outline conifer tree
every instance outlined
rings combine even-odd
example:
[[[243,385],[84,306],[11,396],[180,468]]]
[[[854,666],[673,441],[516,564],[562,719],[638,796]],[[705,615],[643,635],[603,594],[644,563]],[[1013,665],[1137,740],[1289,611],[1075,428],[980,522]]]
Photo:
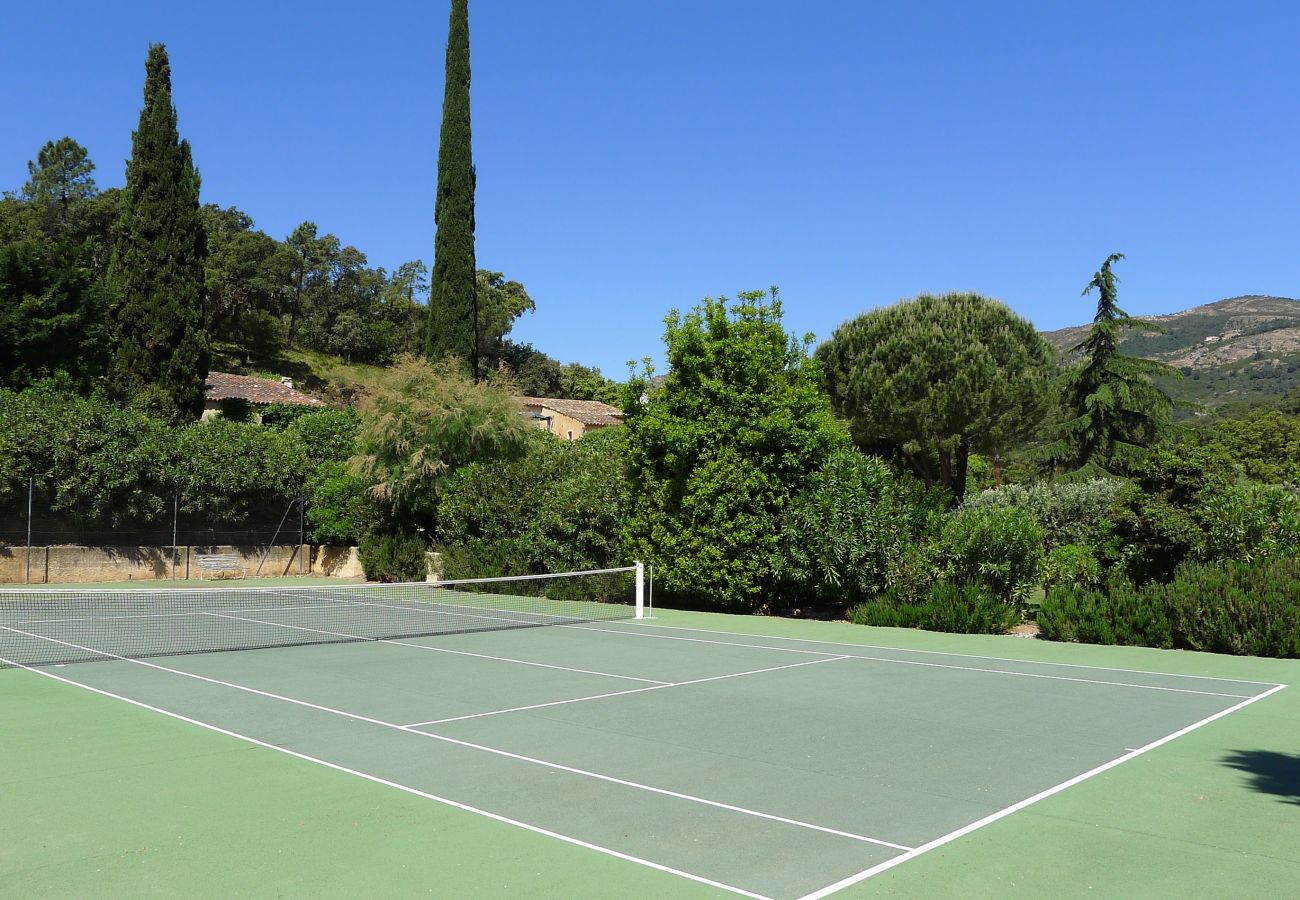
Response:
[[[446,59],[445,93],[440,137],[435,214],[435,254],[430,293],[426,353],[432,360],[451,355],[466,360],[474,377],[478,377],[478,320],[476,284],[474,193],[476,180],[471,147],[468,0],[452,0]]]
[[[1086,296],[1096,289],[1099,293],[1096,317],[1087,337],[1071,351],[1084,354],[1083,362],[1065,375],[1061,402],[1066,419],[1052,429],[1050,442],[1042,448],[1042,455],[1058,471],[1088,476],[1127,474],[1169,423],[1173,404],[1170,398],[1150,381],[1153,375],[1179,375],[1178,370],[1161,362],[1122,355],[1119,345],[1122,329],[1161,330],[1156,326],[1131,317],[1119,307],[1113,264],[1125,258],[1119,252],[1108,257],[1082,293]]]
[[[147,54],[143,107],[133,139],[121,209],[121,237],[114,251],[110,274],[119,297],[114,319],[119,333],[110,375],[117,395],[169,415],[197,415],[202,409],[209,359],[204,323],[204,268],[207,244],[199,204],[200,179],[187,141],[179,140],[176,111],[172,103],[170,66],[165,46],[154,43]]]

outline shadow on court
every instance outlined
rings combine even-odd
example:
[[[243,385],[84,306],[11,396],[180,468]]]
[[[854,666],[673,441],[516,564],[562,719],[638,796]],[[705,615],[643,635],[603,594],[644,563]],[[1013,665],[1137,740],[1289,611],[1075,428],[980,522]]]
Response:
[[[1290,754],[1258,750],[1239,750],[1231,753],[1222,760],[1226,765],[1249,775],[1251,788],[1257,792],[1273,794],[1284,802],[1300,806],[1300,754]]]

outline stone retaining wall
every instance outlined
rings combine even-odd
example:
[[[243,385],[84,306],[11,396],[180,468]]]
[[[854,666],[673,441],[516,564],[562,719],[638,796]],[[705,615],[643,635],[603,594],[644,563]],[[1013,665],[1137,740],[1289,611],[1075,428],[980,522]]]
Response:
[[[303,546],[266,547],[249,546],[165,547],[99,547],[65,546],[33,547],[30,551],[30,583],[41,584],[107,582],[242,577],[231,573],[213,573],[202,571],[198,557],[205,555],[233,556],[239,560],[243,577],[252,577],[260,571],[260,577],[303,575],[346,578],[363,577],[356,547]],[[28,582],[28,551],[24,547],[0,546],[0,583],[19,584]]]

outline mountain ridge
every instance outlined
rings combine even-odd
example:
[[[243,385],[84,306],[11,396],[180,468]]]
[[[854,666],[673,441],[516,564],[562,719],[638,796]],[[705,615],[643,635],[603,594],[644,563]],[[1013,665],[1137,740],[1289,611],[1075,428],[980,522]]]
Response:
[[[1168,363],[1181,371],[1184,377],[1158,379],[1158,384],[1177,400],[1203,407],[1202,412],[1235,405],[1269,403],[1300,387],[1300,300],[1270,295],[1251,294],[1222,299],[1169,314],[1133,317],[1152,324],[1160,331],[1130,330],[1121,337],[1120,345],[1125,353]],[[1041,332],[1064,360],[1086,336],[1091,324]]]

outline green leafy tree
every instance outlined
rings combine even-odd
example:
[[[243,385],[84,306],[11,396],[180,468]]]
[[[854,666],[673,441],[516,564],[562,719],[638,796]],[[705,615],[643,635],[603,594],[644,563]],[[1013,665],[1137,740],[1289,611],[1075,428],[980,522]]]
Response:
[[[280,316],[289,275],[286,256],[272,237],[254,228],[252,217],[233,207],[223,208],[210,204],[202,208],[209,250],[205,261],[205,284],[207,292],[208,330],[213,339],[233,342],[262,355],[272,354],[286,343],[287,335]]]
[[[906,548],[928,529],[927,511],[935,514],[946,505],[946,498],[927,495],[910,475],[900,479],[880,458],[867,457],[852,447],[834,452],[785,508],[782,526],[782,579],[799,595],[845,609],[885,591],[889,574],[901,561]]]
[[[1051,348],[1032,326],[1002,304],[974,293],[927,295],[864,314],[842,325],[817,352],[835,410],[849,421],[854,439],[862,450],[899,458],[929,485],[943,485],[958,503],[964,498],[970,454],[999,454],[1030,436],[1046,414],[1054,365]]]
[[[531,429],[518,404],[501,385],[474,382],[455,360],[446,358],[433,362],[408,355],[397,362],[388,380],[361,401],[358,455],[353,460],[354,472],[368,481],[375,497],[387,507],[397,531],[420,527],[433,532],[439,490],[453,471],[474,461],[518,453]]]
[[[769,299],[763,292],[743,292],[734,304],[725,298],[709,299],[684,316],[674,311],[666,319],[666,342],[670,372],[664,387],[628,412],[627,544],[636,557],[655,566],[657,587],[681,601],[733,609],[757,609],[775,600],[765,593],[774,587],[781,562],[781,515],[789,500],[832,451],[848,442],[818,387],[820,370],[807,351],[810,335],[801,344],[783,329],[781,304],[774,288]]]
[[[610,428],[590,434],[578,441],[566,441],[539,429],[530,433],[523,453],[511,458],[479,461],[459,469],[450,479],[438,509],[439,537],[449,577],[478,577],[580,570],[626,565],[621,536],[621,515],[625,475],[623,430]]]
[[[170,66],[164,45],[151,45],[147,59],[143,109],[133,139],[121,209],[121,238],[115,249],[111,269],[120,299],[113,316],[120,333],[110,374],[118,396],[129,399],[150,386],[153,397],[180,415],[198,415],[202,408],[209,359],[204,319],[206,239],[199,204],[200,179],[187,141],[179,140],[176,111],[172,103]]]
[[[621,385],[602,375],[599,369],[576,363],[568,363],[560,368],[560,391],[552,396],[568,399],[600,401],[612,405],[617,405],[621,394]]]
[[[427,297],[430,289],[428,267],[419,260],[402,263],[390,276],[383,292],[383,319],[394,323],[398,338],[398,352],[413,353],[423,353],[427,326]]]
[[[1240,462],[1247,476],[1266,483],[1300,483],[1300,415],[1290,415],[1280,410],[1254,410],[1241,419],[1229,419],[1216,424],[1212,430],[1211,441]]]
[[[314,222],[306,221],[297,226],[284,242],[284,251],[286,255],[289,281],[287,300],[287,338],[291,345],[297,341],[299,327],[314,298],[321,292],[323,283],[327,282],[332,254],[337,252],[338,239],[329,234],[322,238],[318,235],[318,227]]]
[[[47,142],[38,153],[37,160],[28,162],[29,179],[22,191],[22,197],[38,209],[49,224],[50,229],[56,233],[64,231],[73,215],[73,210],[81,201],[96,198],[98,190],[92,174],[95,168],[86,148],[67,136],[55,141]]]
[[[489,371],[489,378],[502,371],[508,372],[520,394],[524,396],[545,397],[559,397],[562,389],[562,367],[558,360],[526,343],[522,344],[506,339],[502,342],[499,369]]]
[[[1178,377],[1178,370],[1164,363],[1122,355],[1119,344],[1123,329],[1159,331],[1156,326],[1131,317],[1119,307],[1113,264],[1125,258],[1119,253],[1109,256],[1084,290],[1084,296],[1098,290],[1097,312],[1089,336],[1072,350],[1084,354],[1084,361],[1065,375],[1062,393],[1063,421],[1051,428],[1051,439],[1040,453],[1058,471],[1090,477],[1129,473],[1169,425],[1173,401],[1151,381],[1154,376]]]
[[[535,311],[535,303],[521,283],[513,280],[507,281],[502,273],[479,269],[477,273],[477,292],[479,351],[479,358],[487,372],[495,370],[501,365],[503,345],[516,320],[525,313]]]
[[[112,295],[88,270],[64,256],[59,245],[33,240],[0,245],[0,384],[21,388],[39,380],[62,376],[83,387],[103,371],[107,358],[108,342],[106,318]]]
[[[433,360],[450,355],[466,362],[474,379],[479,376],[477,278],[475,258],[475,172],[472,159],[470,104],[470,56],[468,0],[452,0],[447,48],[445,89],[439,149],[435,222],[435,255],[430,291],[426,355]]]
[[[95,168],[94,164],[89,158],[87,149],[71,138],[66,136],[58,140],[47,142],[40,150],[36,161],[29,161],[27,165],[30,178],[23,190],[24,199],[41,205],[58,204],[67,206],[79,199],[86,199],[96,196],[98,191],[92,174]]]

